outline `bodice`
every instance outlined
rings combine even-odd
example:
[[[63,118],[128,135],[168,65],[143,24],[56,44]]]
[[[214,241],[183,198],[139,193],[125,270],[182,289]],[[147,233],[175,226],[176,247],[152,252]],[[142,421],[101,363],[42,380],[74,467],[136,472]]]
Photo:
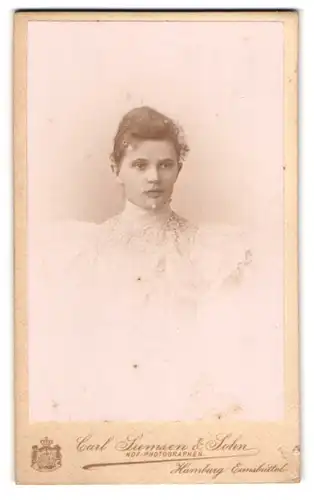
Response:
[[[171,211],[159,219],[139,219],[119,215],[99,225],[80,223],[63,224],[44,245],[48,250],[34,271],[33,297],[42,297],[42,309],[34,321],[33,352],[34,379],[36,369],[41,366],[46,375],[34,384],[34,406],[38,414],[55,419],[120,420],[182,420],[209,419],[222,412],[235,418],[243,404],[237,386],[236,365],[232,359],[239,350],[239,338],[233,332],[242,330],[246,307],[239,308],[243,275],[251,267],[252,254],[242,232],[229,227],[197,227]],[[47,369],[44,351],[56,360],[57,369]]]

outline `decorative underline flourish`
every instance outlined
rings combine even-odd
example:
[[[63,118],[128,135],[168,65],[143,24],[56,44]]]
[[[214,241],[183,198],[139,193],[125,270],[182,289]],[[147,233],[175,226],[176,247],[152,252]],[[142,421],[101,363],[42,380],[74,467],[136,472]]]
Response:
[[[226,455],[216,456],[218,455],[211,456],[193,457],[175,458],[177,457],[167,459],[155,460],[145,460],[137,461],[107,462],[93,463],[82,466],[82,469],[86,470],[90,470],[98,468],[112,466],[135,465],[153,463],[158,463],[177,462],[189,460],[190,461],[214,459],[231,458],[255,456],[259,454],[259,450],[255,450],[257,451],[253,453],[240,454]]]

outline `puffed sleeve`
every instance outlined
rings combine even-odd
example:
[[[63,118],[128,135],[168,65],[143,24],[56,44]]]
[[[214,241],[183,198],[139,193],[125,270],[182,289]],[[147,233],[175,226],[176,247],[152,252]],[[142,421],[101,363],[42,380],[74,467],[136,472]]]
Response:
[[[35,236],[31,235],[29,239],[28,272],[29,385],[30,403],[30,414],[32,420],[56,420],[70,395],[64,390],[70,371],[65,368],[77,357],[78,348],[81,343],[80,335],[89,331],[84,324],[84,317],[87,305],[85,287],[96,256],[95,245],[96,241],[95,228],[90,224],[71,222],[60,222],[47,227]]]
[[[33,280],[37,282],[43,282],[44,286],[70,282],[71,278],[82,276],[83,266],[87,267],[92,265],[97,258],[97,239],[98,233],[96,224],[81,222],[63,221],[52,224],[44,230],[39,232],[38,236],[33,238],[31,244],[30,261],[32,265],[32,272]]]
[[[240,228],[229,226],[204,226],[199,228],[195,238],[195,242],[192,254],[192,258],[204,284],[212,290],[216,290],[222,287],[235,285],[243,280],[253,262],[253,247],[250,241],[248,232]]]
[[[208,414],[204,414],[204,419],[213,416],[224,419],[246,418],[255,420],[272,419],[281,415],[283,359],[282,352],[282,312],[280,280],[271,276],[277,272],[260,264],[262,251],[255,236],[241,230],[228,228],[203,228],[198,235],[198,245],[195,255],[198,259],[199,268],[203,267],[204,292],[198,308],[198,324],[199,340],[202,346],[198,360],[201,374],[206,382],[197,395],[208,405]]]

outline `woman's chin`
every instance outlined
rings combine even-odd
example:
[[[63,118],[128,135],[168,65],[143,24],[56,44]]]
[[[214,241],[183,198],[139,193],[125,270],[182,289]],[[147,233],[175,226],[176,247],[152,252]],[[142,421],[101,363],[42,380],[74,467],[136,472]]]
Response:
[[[160,209],[169,204],[169,200],[170,202],[169,198],[166,199],[162,197],[151,198],[147,197],[143,200],[136,200],[138,201],[133,200],[129,200],[131,203],[145,210],[151,211],[152,210]]]
[[[163,208],[164,206],[168,204],[169,200],[167,200],[160,198],[162,199],[152,199],[147,203],[146,204],[146,208],[149,210],[154,210]]]

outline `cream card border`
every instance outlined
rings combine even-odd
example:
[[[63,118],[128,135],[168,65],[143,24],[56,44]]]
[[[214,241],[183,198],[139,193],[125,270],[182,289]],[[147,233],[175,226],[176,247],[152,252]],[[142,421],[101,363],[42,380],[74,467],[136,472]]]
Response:
[[[21,484],[158,483],[181,483],[294,482],[300,481],[299,392],[298,284],[298,113],[297,109],[298,81],[298,13],[294,11],[234,12],[43,12],[17,12],[14,16],[14,183],[15,291],[15,447],[16,481]],[[283,421],[274,423],[244,422],[199,422],[157,423],[81,422],[61,423],[55,422],[32,424],[28,422],[27,313],[27,28],[29,21],[130,21],[134,20],[213,21],[237,22],[242,21],[265,21],[282,22],[284,29],[284,128],[285,164],[284,169],[285,247],[285,417]],[[45,436],[61,447],[61,466],[52,472],[41,472],[31,467],[32,445],[38,445]],[[139,437],[135,443],[165,446],[161,452],[137,456],[127,439],[131,436]],[[98,449],[87,451],[78,439],[90,435],[89,443],[99,444]],[[180,458],[167,459],[179,443]],[[185,461],[195,470],[188,473],[183,472]],[[200,452],[208,458],[198,458]]]

